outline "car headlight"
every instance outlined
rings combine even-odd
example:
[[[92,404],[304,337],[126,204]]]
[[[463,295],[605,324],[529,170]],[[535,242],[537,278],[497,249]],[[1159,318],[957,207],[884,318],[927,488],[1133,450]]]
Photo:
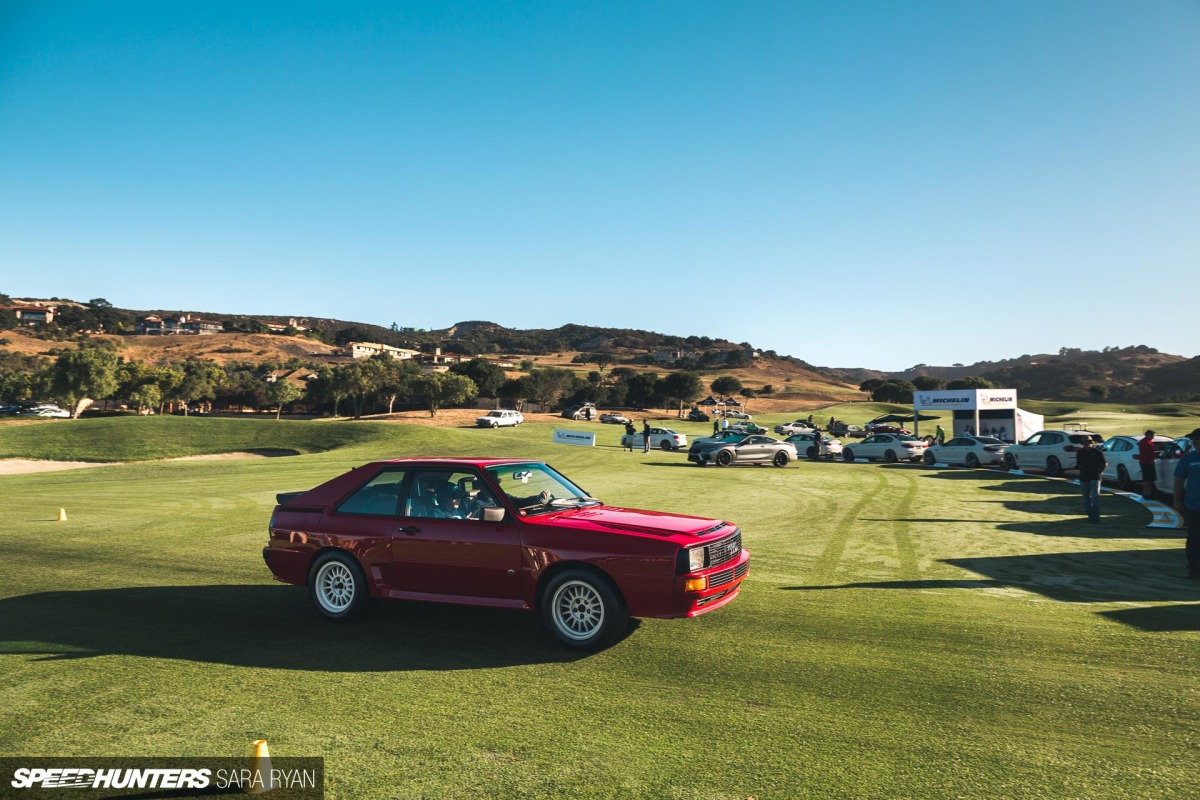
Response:
[[[699,547],[688,550],[688,572],[694,572],[703,569],[705,560],[705,551],[703,547]]]

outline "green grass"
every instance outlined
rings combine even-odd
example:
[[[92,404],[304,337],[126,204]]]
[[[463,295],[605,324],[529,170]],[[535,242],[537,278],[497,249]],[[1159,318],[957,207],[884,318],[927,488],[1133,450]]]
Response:
[[[60,440],[38,452],[143,453],[148,430],[156,448],[176,454],[182,446],[296,449],[307,455],[251,461],[138,463],[92,470],[0,478],[0,753],[11,755],[248,755],[251,739],[268,738],[274,756],[324,755],[330,797],[529,798],[1162,798],[1200,795],[1194,761],[1200,706],[1195,679],[1200,630],[1200,587],[1182,579],[1182,540],[1173,532],[1148,530],[1146,511],[1126,499],[1104,497],[1105,525],[1079,524],[1079,501],[1065,484],[988,472],[938,471],[910,466],[802,463],[788,468],[697,469],[677,454],[621,452],[615,426],[561,423],[601,433],[602,448],[554,447],[549,424],[494,431],[373,424],[310,424],[262,420],[97,420],[92,451]],[[271,582],[259,556],[275,491],[305,488],[370,459],[417,454],[487,454],[543,457],[609,503],[728,518],[742,524],[753,567],[742,596],[730,606],[695,620],[644,620],[611,649],[585,657],[556,647],[533,618],[518,613],[400,603],[382,604],[368,621],[342,627],[318,620],[303,590]],[[0,451],[13,452],[16,431],[1,429]],[[65,437],[66,425],[21,426]],[[59,506],[68,508],[69,522],[51,522]]]

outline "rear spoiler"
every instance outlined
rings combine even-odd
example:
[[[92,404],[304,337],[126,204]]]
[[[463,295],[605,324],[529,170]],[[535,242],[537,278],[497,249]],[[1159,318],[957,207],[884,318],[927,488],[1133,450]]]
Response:
[[[301,496],[307,492],[302,491],[298,491],[296,492],[291,492],[277,493],[276,498],[277,504],[284,505]]]

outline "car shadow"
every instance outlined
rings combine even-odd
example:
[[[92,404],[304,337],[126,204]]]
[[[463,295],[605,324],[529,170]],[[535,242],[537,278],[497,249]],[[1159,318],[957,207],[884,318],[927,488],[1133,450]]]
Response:
[[[958,567],[982,577],[974,578],[859,582],[835,585],[791,586],[779,587],[786,591],[808,591],[850,589],[934,589],[949,588],[966,589],[1015,588],[1035,593],[1058,601],[1076,603],[1103,602],[1139,602],[1200,601],[1200,584],[1183,578],[1183,557],[1180,549],[1158,549],[1040,554],[942,560],[946,564]],[[1112,619],[1124,622],[1127,618],[1110,611]]]
[[[251,667],[313,671],[354,672],[476,669],[577,661],[589,655],[555,643],[534,614],[504,610],[394,601],[379,602],[366,619],[344,625],[325,621],[312,607],[303,587],[252,585],[165,586],[40,593],[0,599],[0,654],[33,654],[54,660],[110,655],[129,655]],[[623,635],[636,630],[636,620]]]
[[[1117,622],[1151,632],[1176,632],[1200,630],[1200,604],[1178,604],[1131,609],[1124,609],[1101,612],[1100,615]]]

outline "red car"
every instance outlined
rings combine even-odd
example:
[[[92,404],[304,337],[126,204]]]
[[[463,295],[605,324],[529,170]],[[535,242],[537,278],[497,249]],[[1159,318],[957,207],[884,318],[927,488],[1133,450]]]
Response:
[[[740,529],[728,521],[605,506],[545,463],[512,459],[410,458],[364,464],[307,492],[280,494],[269,527],[270,541],[262,555],[277,580],[307,587],[317,609],[331,621],[357,617],[378,597],[538,611],[553,635],[570,647],[595,650],[612,642],[626,629],[629,616],[666,618],[693,617],[719,608],[736,598],[749,567],[749,553],[742,548]]]

